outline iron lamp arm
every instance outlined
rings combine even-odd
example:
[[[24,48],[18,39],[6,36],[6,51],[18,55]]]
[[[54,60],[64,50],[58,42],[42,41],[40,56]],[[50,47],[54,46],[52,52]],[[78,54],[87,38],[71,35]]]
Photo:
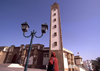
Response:
[[[35,34],[36,39],[37,38],[41,38],[43,36],[43,32],[41,35],[42,36],[36,36],[37,31]]]
[[[32,35],[32,31],[31,34],[29,36],[25,36],[25,32],[23,32],[23,36],[27,38],[31,36]]]

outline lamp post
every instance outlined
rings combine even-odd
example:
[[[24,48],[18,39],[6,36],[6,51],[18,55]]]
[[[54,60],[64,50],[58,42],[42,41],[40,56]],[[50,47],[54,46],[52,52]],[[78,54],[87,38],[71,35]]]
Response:
[[[42,37],[45,32],[46,34],[46,32],[48,29],[48,25],[46,23],[41,25],[42,29],[41,32],[42,32],[41,36],[37,37],[39,36],[36,36],[36,32],[37,33],[34,29],[33,32],[31,30],[31,34],[29,36],[25,36],[25,32],[27,32],[30,27],[29,26],[27,22],[24,23],[20,25],[22,25],[23,36],[27,38],[31,36],[31,39],[29,49],[26,62],[25,66],[24,71],[27,71],[28,63],[30,55],[32,45],[33,37],[35,36],[37,38],[41,38]]]

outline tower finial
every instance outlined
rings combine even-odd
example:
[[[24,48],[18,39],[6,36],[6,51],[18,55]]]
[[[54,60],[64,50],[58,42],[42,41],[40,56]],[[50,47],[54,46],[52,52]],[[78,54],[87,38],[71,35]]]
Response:
[[[58,3],[54,2],[53,5],[57,4]]]

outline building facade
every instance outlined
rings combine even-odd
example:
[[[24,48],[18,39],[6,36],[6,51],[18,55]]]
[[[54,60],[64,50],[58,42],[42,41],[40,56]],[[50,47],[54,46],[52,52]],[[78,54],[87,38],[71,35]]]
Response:
[[[7,46],[0,47],[0,63],[17,63],[24,66],[25,65],[28,52],[29,48],[29,45],[24,46],[24,45],[19,46],[21,47],[16,47],[13,45],[10,47],[5,47]],[[28,67],[33,68],[45,68],[46,64],[48,64],[49,58],[49,47],[44,47],[44,45],[40,44],[32,44],[32,47],[29,60]],[[64,48],[63,49],[63,54],[64,58],[63,56],[64,64],[65,68],[68,68],[68,66],[75,64],[74,63],[74,54],[70,51]],[[69,68],[71,70],[73,68]]]
[[[17,63],[24,66],[26,62],[27,55],[28,53],[29,45],[24,46],[24,45],[19,46],[21,47],[15,47],[14,45],[10,47],[4,47],[6,46],[0,47],[1,48],[2,48],[0,52],[0,63]],[[28,65],[30,67],[31,67],[35,68],[33,67],[38,68],[45,68],[45,66],[48,62],[49,58],[49,47],[45,47],[44,49],[44,45],[40,44],[33,44],[32,47],[31,51]]]

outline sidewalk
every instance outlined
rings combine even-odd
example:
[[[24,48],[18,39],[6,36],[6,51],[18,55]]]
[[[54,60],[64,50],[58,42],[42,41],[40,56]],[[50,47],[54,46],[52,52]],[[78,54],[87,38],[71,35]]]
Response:
[[[9,67],[8,64],[0,64],[0,71],[24,71],[24,70],[23,66],[22,69],[20,66],[19,68],[17,67],[18,68],[13,67]],[[27,71],[47,71],[44,69],[38,69],[32,68],[28,68]]]

